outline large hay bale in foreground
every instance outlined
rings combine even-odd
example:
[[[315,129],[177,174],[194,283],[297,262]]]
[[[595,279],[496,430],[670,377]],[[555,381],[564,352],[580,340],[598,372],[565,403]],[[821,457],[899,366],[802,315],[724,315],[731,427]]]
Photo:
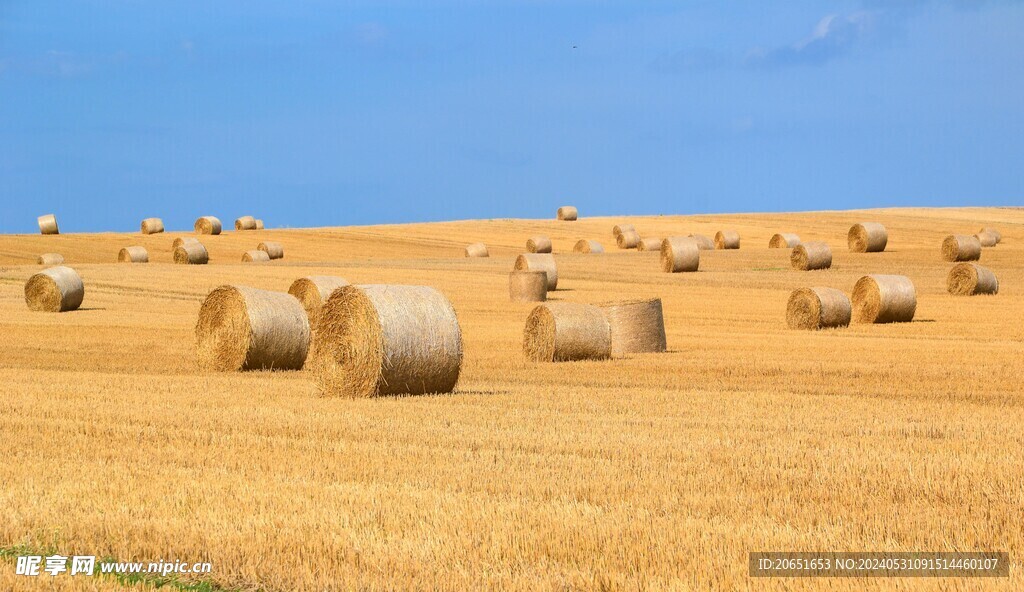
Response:
[[[557,213],[557,219],[564,221],[576,221],[578,217],[578,211],[576,207],[572,206],[563,206],[558,208]]]
[[[255,229],[258,230],[262,230],[265,228],[264,221],[261,219],[256,219],[255,222]]]
[[[284,256],[284,250],[282,245],[279,242],[266,241],[258,243],[257,250],[267,253],[271,260],[282,259]]]
[[[198,363],[203,370],[232,371],[269,369],[274,370],[297,370],[303,367],[310,345],[310,329],[306,314],[298,300],[289,294],[239,286],[224,285],[211,291],[202,304],[196,328]]]
[[[616,238],[624,232],[629,231],[635,231],[635,227],[631,224],[620,224],[613,226],[612,230],[614,238]]]
[[[848,247],[851,252],[859,253],[876,252],[882,252],[886,248],[888,237],[886,228],[881,223],[867,222],[852,225],[848,233]]]
[[[362,285],[343,287],[333,292],[323,308],[312,367],[316,381],[322,393],[331,396],[362,397],[453,392],[459,377],[463,356],[461,331],[455,311],[447,298],[436,289],[424,286]]]
[[[141,246],[131,246],[120,249],[117,260],[120,263],[147,263],[149,260],[147,250]]]
[[[621,357],[627,354],[638,353],[665,352],[667,347],[661,298],[644,300],[635,300],[598,304],[603,311],[609,324],[612,357]]]
[[[640,239],[639,235],[636,231],[630,230],[625,230],[616,237],[616,243],[619,249],[633,249],[638,246]]]
[[[252,262],[269,262],[271,259],[267,252],[260,250],[248,250],[243,253],[241,261],[245,263]]]
[[[608,321],[604,313],[599,307],[587,304],[563,302],[550,302],[536,307],[528,317],[524,329],[524,352],[528,360],[536,362],[551,362],[607,359],[611,357],[611,335]]]
[[[544,302],[547,298],[547,274],[542,271],[512,271],[509,275],[509,292],[510,300],[514,302]]]
[[[715,250],[715,245],[714,241],[710,238],[704,235],[698,234],[689,234],[688,237],[696,242],[700,250]]]
[[[210,235],[219,235],[222,231],[222,224],[218,217],[211,216],[202,216],[195,221],[194,226],[194,231],[199,234]]]
[[[852,303],[845,293],[838,289],[822,287],[796,289],[792,292],[787,305],[786,319],[789,327],[795,329],[816,330],[826,328],[844,327],[850,324],[852,313]]]
[[[192,243],[185,243],[174,249],[173,254],[173,261],[177,264],[207,264],[209,260],[209,255],[204,245],[198,242]]]
[[[247,230],[256,230],[257,226],[256,219],[252,216],[243,216],[236,219],[234,224],[236,231]]]
[[[489,252],[487,246],[483,243],[473,243],[465,246],[465,257],[470,258],[485,257],[489,257]]]
[[[996,246],[999,241],[994,233],[982,231],[974,235],[979,241],[983,248],[992,247]]]
[[[549,237],[541,236],[536,236],[529,239],[526,244],[526,248],[529,253],[552,253],[552,242]]]
[[[37,263],[43,265],[60,265],[64,263],[64,258],[61,254],[55,253],[45,253],[38,256]]]
[[[176,249],[184,244],[201,244],[199,240],[193,237],[178,237],[173,240],[172,245],[172,253],[174,249]]]
[[[984,233],[990,234],[994,236],[997,244],[1001,242],[1001,233],[997,229],[990,227],[983,227],[979,232],[979,234]]]
[[[54,214],[46,214],[37,218],[37,221],[41,234],[46,235],[55,235],[59,234],[59,228]]]
[[[794,248],[800,244],[800,239],[798,235],[791,233],[777,233],[772,236],[769,242],[769,248]]]
[[[977,237],[964,235],[949,235],[944,239],[941,247],[941,251],[944,259],[951,262],[968,261],[975,261],[980,259],[982,248],[981,243]]]
[[[729,249],[740,249],[740,236],[737,231],[729,230],[716,232],[715,239],[714,237],[715,248],[720,250]]]
[[[647,237],[640,240],[637,245],[637,250],[642,252],[651,251],[660,251],[661,245],[663,239],[659,237]]]
[[[660,257],[662,270],[669,273],[686,272],[694,272],[698,270],[700,257],[699,248],[695,241],[687,237],[672,237],[664,239],[662,243]]]
[[[826,269],[830,267],[832,263],[832,253],[828,244],[823,242],[815,241],[810,241],[796,246],[791,253],[791,264],[794,269],[806,271]]]
[[[590,254],[604,253],[604,248],[599,242],[592,240],[580,240],[575,243],[573,251],[579,253],[592,253]]]
[[[522,254],[517,257],[514,266],[514,270],[539,271],[545,271],[547,278],[547,288],[549,292],[557,290],[558,276],[557,267],[552,254]]]
[[[950,294],[959,295],[998,294],[999,282],[993,272],[986,268],[973,263],[959,263],[950,270],[947,279],[947,287]]]
[[[350,285],[346,279],[334,276],[310,276],[296,279],[289,288],[288,293],[292,295],[299,300],[307,314],[312,330],[316,331],[319,325],[323,306],[335,290]]]
[[[141,221],[141,233],[147,235],[165,232],[164,231],[164,224],[161,218],[148,218]]]
[[[63,266],[59,266],[46,269],[31,276],[25,286],[25,299],[29,309],[33,311],[54,312],[61,312],[75,310],[79,308],[84,298],[84,285],[79,275],[73,269]]]
[[[912,321],[916,310],[916,291],[912,281],[907,276],[878,274],[861,277],[855,285],[852,296],[853,320],[859,323],[875,323],[908,322]]]

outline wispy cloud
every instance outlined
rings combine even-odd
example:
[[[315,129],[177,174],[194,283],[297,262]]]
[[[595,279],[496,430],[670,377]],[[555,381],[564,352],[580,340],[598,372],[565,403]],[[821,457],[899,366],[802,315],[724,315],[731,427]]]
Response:
[[[824,64],[853,50],[876,33],[879,13],[868,11],[859,11],[845,15],[829,14],[820,19],[809,36],[794,43],[772,48],[754,48],[748,52],[745,61],[748,65],[764,66],[815,65]]]

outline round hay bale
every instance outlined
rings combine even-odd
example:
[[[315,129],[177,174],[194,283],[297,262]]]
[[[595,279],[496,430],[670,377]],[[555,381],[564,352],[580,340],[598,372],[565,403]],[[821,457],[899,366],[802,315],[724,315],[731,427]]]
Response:
[[[37,218],[38,225],[42,235],[55,235],[59,234],[59,228],[54,214],[46,214]]]
[[[120,263],[147,263],[149,260],[147,250],[141,246],[131,246],[120,249],[117,260]]]
[[[993,272],[986,268],[973,263],[959,263],[950,270],[947,279],[947,287],[950,294],[957,295],[998,294],[999,282]]]
[[[981,243],[977,237],[964,235],[949,235],[944,239],[941,247],[941,251],[944,259],[951,262],[968,261],[975,261],[980,259],[982,248]]]
[[[349,285],[348,281],[343,278],[334,276],[309,276],[295,280],[287,292],[299,300],[307,314],[312,330],[316,331],[319,325],[323,306],[333,292],[342,287]]]
[[[199,240],[193,237],[180,237],[174,239],[172,243],[172,253],[174,249],[176,249],[184,244],[200,244]]]
[[[718,231],[715,236],[714,243],[716,249],[740,249],[740,236],[737,231],[729,230]]]
[[[258,230],[262,230],[265,228],[263,219],[256,219],[255,222],[255,229]]]
[[[632,230],[626,230],[618,235],[616,238],[616,244],[621,249],[635,249],[639,243],[640,238],[637,232]]]
[[[528,360],[536,362],[550,362],[609,359],[611,355],[611,337],[609,324],[602,310],[597,306],[579,303],[557,302],[537,306],[528,317],[524,329],[524,352]]]
[[[611,342],[611,356],[615,358],[634,353],[666,352],[667,347],[661,298],[644,300],[633,300],[600,304],[609,325]]]
[[[794,248],[800,244],[800,239],[797,234],[787,233],[777,233],[772,236],[769,243],[769,248]]]
[[[473,243],[465,247],[465,257],[489,257],[489,252],[487,246],[483,243]]]
[[[848,247],[851,252],[859,253],[876,252],[883,252],[886,246],[888,238],[886,229],[881,223],[867,222],[852,225],[848,233]]]
[[[631,224],[620,224],[613,227],[613,236],[617,238],[624,232],[629,231],[635,231],[635,227]]]
[[[974,235],[979,241],[983,248],[992,247],[996,246],[999,241],[995,235],[989,232],[982,231]]]
[[[664,239],[656,237],[650,237],[648,238],[644,238],[639,241],[637,245],[637,251],[660,251],[662,240]]]
[[[850,324],[852,313],[852,307],[850,299],[841,290],[823,287],[797,289],[792,292],[787,305],[786,318],[789,328],[794,329],[816,330],[826,328],[844,327]]]
[[[547,237],[539,236],[529,238],[526,244],[526,248],[529,253],[552,253],[552,241]]]
[[[714,241],[708,237],[704,235],[696,234],[691,234],[687,237],[693,239],[697,244],[700,250],[714,250],[715,246]]]
[[[243,216],[235,220],[235,227],[236,231],[247,230],[256,230],[257,226],[256,219],[251,216]]]
[[[978,233],[985,233],[992,234],[995,238],[997,244],[1001,242],[1001,233],[997,229],[989,227],[983,227]]]
[[[868,275],[859,279],[854,288],[852,297],[853,321],[860,323],[874,323],[911,322],[916,310],[916,291],[912,282],[908,277],[899,275]]]
[[[557,219],[564,221],[576,221],[578,217],[578,211],[576,207],[572,206],[563,206],[558,208],[557,213]]]
[[[574,252],[581,253],[590,253],[595,254],[600,253],[604,253],[604,248],[599,242],[592,240],[578,240],[574,246]]]
[[[25,299],[29,309],[33,311],[52,312],[61,312],[75,310],[79,308],[84,298],[84,285],[81,278],[73,269],[63,266],[57,266],[42,271],[31,276],[25,286]]]
[[[332,293],[323,308],[315,352],[314,375],[322,393],[330,396],[362,397],[453,392],[459,377],[463,356],[461,331],[455,311],[447,298],[434,288],[421,286],[362,285],[341,287]]]
[[[509,275],[509,290],[510,300],[514,302],[544,302],[547,298],[547,274],[542,271],[512,271]]]
[[[173,254],[173,261],[177,264],[207,264],[209,260],[209,256],[205,246],[198,242],[194,243],[185,243],[174,249]]]
[[[700,250],[697,244],[692,239],[684,237],[669,237],[662,242],[660,259],[663,271],[668,273],[687,272],[695,272],[699,269]]]
[[[146,235],[160,233],[164,232],[164,225],[162,219],[158,218],[146,218],[141,223],[141,233]]]
[[[815,270],[828,269],[832,263],[832,253],[828,244],[823,242],[815,241],[811,241],[797,245],[791,253],[791,264],[794,269],[806,271],[811,270]]]
[[[243,253],[242,258],[242,262],[269,262],[271,259],[267,252],[260,250],[248,250]]]
[[[558,276],[556,264],[552,254],[522,254],[517,257],[514,266],[514,270],[531,271],[545,271],[547,278],[547,288],[549,292],[557,290]]]
[[[303,367],[310,345],[310,329],[306,314],[298,300],[289,294],[239,286],[224,285],[212,290],[202,303],[196,328],[198,363],[202,370],[231,371],[268,369],[275,370],[298,370]]]
[[[284,256],[284,250],[282,245],[277,242],[266,241],[258,243],[257,250],[267,253],[271,260],[282,259]]]
[[[64,263],[64,258],[61,254],[55,253],[46,253],[41,255],[37,259],[37,263],[43,265],[60,265]]]
[[[195,221],[194,226],[194,231],[199,234],[208,235],[219,235],[222,231],[222,223],[217,217],[211,216],[202,216]]]

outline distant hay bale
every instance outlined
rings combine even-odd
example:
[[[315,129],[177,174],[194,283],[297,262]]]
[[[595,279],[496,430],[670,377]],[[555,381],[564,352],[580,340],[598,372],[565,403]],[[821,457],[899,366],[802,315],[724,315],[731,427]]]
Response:
[[[38,225],[42,235],[55,235],[59,234],[59,228],[54,214],[46,214],[37,218]]]
[[[146,218],[141,223],[141,233],[147,235],[165,232],[164,225],[162,219],[158,218]]]
[[[514,266],[514,270],[535,271],[545,271],[547,278],[547,288],[549,292],[557,290],[558,276],[557,267],[552,254],[522,254],[517,257]]]
[[[37,257],[37,263],[43,265],[60,265],[64,263],[64,258],[61,254],[55,253],[45,253]]]
[[[661,245],[663,239],[658,237],[649,237],[647,238],[642,238],[638,243],[636,247],[638,251],[660,251]]]
[[[800,239],[798,235],[790,233],[777,233],[771,237],[769,244],[769,248],[794,248],[800,244]]]
[[[794,269],[806,271],[811,270],[819,270],[831,267],[832,261],[832,253],[828,244],[823,242],[815,241],[811,241],[797,245],[791,253],[791,264]]]
[[[297,298],[306,312],[312,330],[317,331],[322,313],[323,305],[334,291],[350,284],[344,278],[333,276],[309,276],[295,280],[287,292]]]
[[[211,216],[202,216],[195,221],[194,226],[194,231],[199,234],[210,235],[219,235],[222,231],[222,223],[217,217]]]
[[[577,253],[592,253],[590,254],[604,253],[604,248],[599,242],[592,240],[580,240],[575,243],[573,251]]]
[[[149,259],[147,250],[141,246],[131,246],[120,249],[117,260],[120,263],[147,263]]]
[[[859,279],[854,288],[852,297],[853,321],[860,323],[875,323],[908,322],[912,321],[916,310],[916,291],[913,283],[908,277],[899,275],[868,275]]]
[[[465,247],[465,257],[470,258],[489,257],[489,252],[487,246],[483,243],[471,243]]]
[[[258,230],[262,230],[265,228],[263,219],[256,219],[255,222],[255,229]]]
[[[997,229],[989,227],[983,227],[978,233],[985,233],[992,234],[995,238],[997,244],[1001,242],[1001,233]]]
[[[791,293],[787,306],[786,318],[788,326],[793,329],[816,330],[826,328],[846,327],[850,324],[852,313],[852,307],[850,299],[841,290],[823,287],[797,289]]]
[[[267,252],[260,250],[248,250],[243,253],[242,258],[242,262],[269,262],[271,259]]]
[[[609,325],[611,344],[611,356],[615,358],[634,353],[666,352],[667,347],[661,298],[644,300],[635,300],[598,304],[604,313]]]
[[[613,227],[613,236],[617,238],[624,232],[629,231],[635,231],[635,227],[631,224],[620,224]]]
[[[700,250],[698,245],[692,239],[685,237],[672,237],[664,239],[662,243],[660,257],[662,270],[669,273],[686,272],[695,272],[699,269]]]
[[[986,268],[973,263],[959,263],[950,270],[947,279],[947,287],[950,294],[959,295],[998,294],[999,282],[993,272]]]
[[[604,313],[599,307],[587,304],[563,302],[550,302],[538,306],[531,312],[525,324],[523,348],[527,359],[536,362],[551,362],[610,359],[611,355],[611,334],[608,321]]]
[[[859,253],[876,252],[882,252],[886,248],[888,237],[886,228],[881,223],[867,222],[852,225],[848,233],[848,247],[851,252]]]
[[[205,246],[198,242],[194,243],[185,243],[174,249],[173,254],[173,261],[177,264],[207,264],[209,260],[209,256]]]
[[[78,273],[68,267],[58,266],[46,269],[31,276],[25,286],[25,299],[29,309],[33,311],[52,312],[64,312],[78,309],[84,298],[84,285]]]
[[[193,237],[180,237],[174,239],[172,243],[172,251],[176,249],[184,244],[198,244],[201,242],[199,240]]]
[[[994,233],[982,231],[974,235],[979,241],[983,248],[992,247],[996,246],[999,241]]]
[[[258,243],[257,250],[266,252],[271,260],[282,259],[284,256],[284,250],[282,245],[277,242],[266,241]]]
[[[619,249],[635,249],[639,243],[640,238],[637,232],[632,230],[626,230],[618,235],[616,238],[616,243]]]
[[[740,249],[740,236],[737,231],[729,230],[717,232],[714,240],[715,248],[720,250],[729,249]]]
[[[549,237],[541,236],[536,236],[529,239],[526,244],[526,248],[529,253],[552,253],[552,243]]]
[[[515,270],[509,273],[509,292],[510,300],[514,302],[544,302],[547,298],[547,274],[542,271],[525,271]]]
[[[323,308],[314,354],[313,373],[322,394],[330,396],[363,397],[453,392],[459,377],[463,358],[461,329],[454,309],[448,299],[434,288],[421,286],[377,285],[343,286],[332,293]]]
[[[298,370],[303,367],[310,345],[310,329],[306,314],[298,300],[289,294],[239,286],[224,285],[212,290],[202,303],[195,331],[197,343],[198,365],[202,370],[233,371],[268,369],[273,370]]]
[[[557,219],[564,221],[576,221],[578,217],[578,211],[576,207],[572,206],[563,206],[558,208],[557,213]]]
[[[977,237],[964,235],[949,235],[944,239],[941,247],[941,251],[944,259],[951,262],[968,261],[975,261],[980,259],[982,248],[981,243]]]
[[[242,216],[235,220],[235,227],[236,231],[247,230],[256,230],[257,226],[256,219],[251,216]]]
[[[704,235],[696,234],[691,234],[687,237],[693,239],[697,244],[700,250],[715,250],[715,244],[713,240],[708,237]]]

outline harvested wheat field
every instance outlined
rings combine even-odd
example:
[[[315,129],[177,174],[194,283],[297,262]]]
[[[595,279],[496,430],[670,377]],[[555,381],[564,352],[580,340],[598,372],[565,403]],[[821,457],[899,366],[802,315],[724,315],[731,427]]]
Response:
[[[498,220],[340,228],[230,231],[203,237],[208,265],[174,265],[170,240],[193,233],[0,235],[0,435],[0,588],[29,590],[50,580],[13,577],[13,548],[144,561],[170,558],[213,564],[203,582],[224,590],[310,591],[333,590],[1018,590],[1024,588],[1024,323],[1024,208],[963,208],[702,216],[584,217],[571,224],[550,220]],[[198,369],[195,334],[201,303],[218,286],[233,285],[286,293],[294,280],[309,276],[341,276],[354,285],[406,284],[434,288],[452,303],[461,331],[462,359],[454,392],[439,396],[319,397],[314,370],[218,372]],[[524,325],[536,302],[509,302],[508,272],[529,236],[550,237],[560,279],[550,304],[661,299],[668,351],[601,360],[533,364],[523,354]],[[1009,579],[750,578],[747,553],[772,550],[905,551],[999,550],[1011,553]],[[859,277],[881,274],[906,275],[917,289],[914,321],[801,332],[787,327],[787,302],[794,289],[829,286],[850,295]],[[702,250],[698,272],[665,274],[657,254],[617,248],[584,257],[571,253],[578,240],[605,236],[618,223],[629,223],[651,236],[712,235],[726,227],[744,237],[741,249]],[[947,292],[948,264],[937,251],[946,235],[997,227],[1003,240],[980,261],[999,278],[999,294],[964,299]],[[779,228],[799,234],[800,240],[841,245],[851,226],[867,219],[885,225],[886,250],[868,256],[834,248],[832,267],[809,274],[791,269],[789,249],[767,248]],[[47,252],[60,252],[86,285],[79,310],[58,313],[30,312],[23,288]],[[265,240],[287,245],[288,257],[271,265],[242,264],[240,254]],[[135,590],[112,579],[61,576],[52,579],[59,590]],[[149,265],[118,265],[116,253],[127,243],[147,249]],[[465,244],[486,242],[489,258],[465,258]]]

